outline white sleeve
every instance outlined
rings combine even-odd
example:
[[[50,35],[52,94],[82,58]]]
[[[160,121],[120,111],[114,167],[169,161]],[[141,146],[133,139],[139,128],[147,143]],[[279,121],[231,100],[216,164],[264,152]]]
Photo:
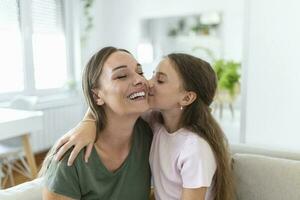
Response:
[[[198,135],[187,140],[178,160],[178,167],[180,171],[181,176],[183,185],[181,185],[185,188],[193,188],[208,187],[211,185],[213,177],[215,173],[216,169],[216,163],[214,155],[212,150],[210,146],[204,139],[199,137]]]

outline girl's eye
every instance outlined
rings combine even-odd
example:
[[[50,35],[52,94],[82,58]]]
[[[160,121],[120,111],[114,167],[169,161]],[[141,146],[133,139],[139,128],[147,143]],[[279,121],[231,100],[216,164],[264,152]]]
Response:
[[[165,83],[163,81],[159,80],[156,81],[160,84]]]
[[[144,76],[144,72],[139,72],[138,74],[142,76]]]

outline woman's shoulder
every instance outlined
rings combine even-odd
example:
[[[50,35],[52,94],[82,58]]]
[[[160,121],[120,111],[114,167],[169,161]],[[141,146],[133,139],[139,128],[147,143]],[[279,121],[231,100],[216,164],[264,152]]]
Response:
[[[140,117],[137,121],[135,125],[134,130],[135,134],[134,134],[136,139],[139,140],[145,141],[147,144],[150,143],[151,143],[153,137],[153,133],[151,128],[147,122]]]
[[[52,192],[75,199],[79,199],[80,197],[79,181],[78,170],[78,165],[79,155],[76,159],[73,164],[74,165],[68,166],[67,162],[69,157],[71,153],[71,149],[67,151],[62,159],[58,161],[53,158],[55,157],[52,158],[48,166],[47,167],[46,171],[43,175],[44,179],[43,179],[45,187]]]
[[[141,131],[152,134],[152,130],[148,123],[143,119],[144,118],[139,117],[136,122],[134,129],[138,131]]]
[[[68,166],[68,160],[73,149],[74,148],[70,148],[64,155],[61,160],[55,160],[55,154],[50,158],[46,167],[43,171],[42,175],[45,177],[46,182],[50,183],[54,181],[56,181],[61,182],[65,177],[69,177],[71,181],[72,180],[78,180],[78,169],[79,169],[85,164],[84,159],[84,150],[81,150],[78,155],[75,159],[72,165]]]
[[[71,147],[63,156],[61,160],[57,161],[54,159],[52,159],[51,165],[55,165],[56,167],[60,167],[60,168],[68,170],[71,167],[76,167],[78,165],[82,165],[80,164],[84,163],[84,154],[85,148],[81,149],[74,161],[73,164],[74,165],[68,166],[68,160],[74,148],[75,147]]]

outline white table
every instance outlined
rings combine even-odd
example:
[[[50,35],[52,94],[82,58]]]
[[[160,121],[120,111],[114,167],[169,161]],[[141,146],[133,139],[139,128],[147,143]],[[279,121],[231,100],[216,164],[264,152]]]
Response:
[[[0,108],[0,141],[3,140],[15,137],[22,137],[22,142],[24,150],[31,172],[33,178],[37,177],[37,168],[33,153],[31,147],[29,139],[29,134],[34,131],[42,130],[43,126],[43,113],[40,111],[28,111],[18,110],[14,109]]]

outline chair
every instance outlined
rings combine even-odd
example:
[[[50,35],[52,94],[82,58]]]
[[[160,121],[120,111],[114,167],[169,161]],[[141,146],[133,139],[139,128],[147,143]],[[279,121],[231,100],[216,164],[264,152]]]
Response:
[[[23,151],[24,150],[20,147],[15,147],[7,145],[0,143],[0,172],[1,177],[0,182],[0,187],[1,189],[8,179],[5,177],[8,177],[11,186],[14,186],[15,184],[13,176],[13,171],[14,171],[18,172],[26,177],[30,178],[34,178],[31,175],[29,167],[27,163],[24,158]],[[4,179],[3,184],[1,180],[1,179]]]
[[[30,169],[27,162],[25,161],[24,156],[22,145],[20,143],[19,138],[13,138],[15,139],[11,139],[5,140],[0,142],[0,190],[7,181],[7,179],[9,179],[11,187],[15,185],[13,174],[13,171],[16,171],[25,176],[25,177],[32,178],[31,176]],[[12,108],[26,110],[31,110],[36,102],[36,97],[16,96],[10,103],[10,107]]]

